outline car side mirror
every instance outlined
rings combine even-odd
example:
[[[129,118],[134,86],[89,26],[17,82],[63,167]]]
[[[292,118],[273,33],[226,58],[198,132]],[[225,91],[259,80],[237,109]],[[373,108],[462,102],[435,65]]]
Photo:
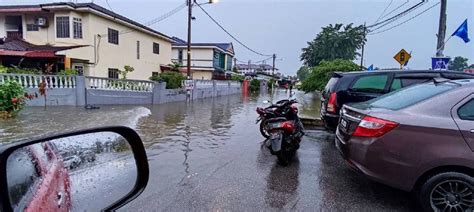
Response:
[[[30,211],[97,211],[101,210],[108,211],[113,211],[122,207],[140,195],[146,187],[149,177],[149,171],[148,162],[144,146],[139,136],[134,130],[127,127],[104,127],[67,133],[31,140],[17,142],[0,146],[0,211],[22,211],[26,209]]]

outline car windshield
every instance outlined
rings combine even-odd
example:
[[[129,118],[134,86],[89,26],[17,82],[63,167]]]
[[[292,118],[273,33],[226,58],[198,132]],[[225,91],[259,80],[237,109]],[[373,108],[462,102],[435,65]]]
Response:
[[[391,110],[398,110],[407,107],[411,106],[425,100],[453,89],[457,87],[458,85],[451,83],[443,83],[441,84],[429,83],[422,84],[413,86],[397,91],[393,92],[372,100],[362,104],[364,104],[370,107],[390,109]]]

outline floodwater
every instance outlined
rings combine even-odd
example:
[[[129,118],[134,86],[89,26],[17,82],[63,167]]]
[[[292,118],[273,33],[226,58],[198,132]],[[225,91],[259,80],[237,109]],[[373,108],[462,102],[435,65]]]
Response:
[[[123,211],[176,211],[229,210],[246,211],[265,210],[342,211],[408,211],[413,209],[413,204],[407,194],[373,182],[351,171],[343,161],[334,145],[334,134],[322,131],[309,131],[304,138],[298,153],[288,167],[278,165],[276,157],[270,154],[267,149],[261,147],[264,140],[255,122],[257,115],[255,111],[257,106],[266,106],[262,102],[266,100],[276,101],[290,95],[284,90],[277,90],[273,98],[267,95],[247,96],[235,95],[150,106],[105,106],[97,110],[87,110],[77,107],[49,107],[46,112],[41,108],[28,108],[20,113],[18,119],[2,121],[0,125],[0,141],[9,142],[34,136],[86,128],[113,125],[124,125],[136,129],[146,147],[150,171],[150,179],[147,187],[141,195],[125,207]],[[302,116],[318,117],[320,101],[317,96],[297,92],[295,95],[299,102]],[[98,197],[99,202],[101,193],[89,195]]]

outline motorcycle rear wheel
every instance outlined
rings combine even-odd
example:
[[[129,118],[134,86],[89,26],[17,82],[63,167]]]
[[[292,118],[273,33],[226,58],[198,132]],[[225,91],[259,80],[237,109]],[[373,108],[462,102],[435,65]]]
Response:
[[[264,119],[263,118],[260,124],[260,131],[263,137],[265,137],[267,140],[270,136],[268,130],[267,131],[268,125],[268,120]]]

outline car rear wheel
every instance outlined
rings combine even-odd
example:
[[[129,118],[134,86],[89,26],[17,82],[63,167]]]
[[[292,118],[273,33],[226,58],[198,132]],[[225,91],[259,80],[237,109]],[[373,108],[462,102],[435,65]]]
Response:
[[[422,186],[419,193],[419,200],[423,210],[426,211],[468,211],[474,209],[474,178],[465,174],[454,172],[449,172],[436,175],[428,179]]]

